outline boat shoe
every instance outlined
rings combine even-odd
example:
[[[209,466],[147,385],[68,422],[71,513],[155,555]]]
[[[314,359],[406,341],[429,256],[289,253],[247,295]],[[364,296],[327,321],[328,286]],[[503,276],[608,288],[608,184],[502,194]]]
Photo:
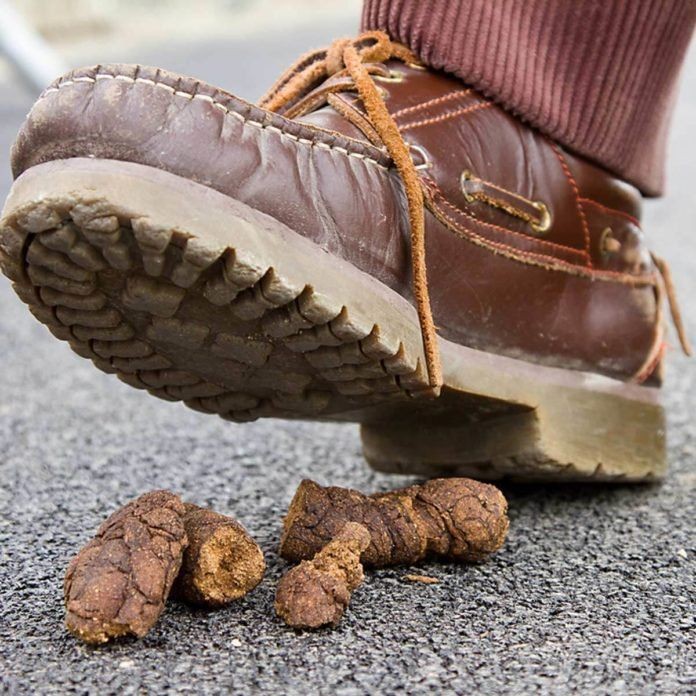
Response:
[[[0,236],[2,268],[33,314],[80,355],[134,387],[236,421],[273,417],[360,422],[366,459],[380,470],[428,474],[465,473],[481,477],[642,479],[660,475],[664,467],[664,421],[658,395],[664,342],[661,298],[670,287],[665,266],[649,253],[640,228],[640,192],[600,167],[568,151],[453,77],[426,68],[410,51],[377,31],[302,56],[256,106],[202,81],[140,65],[103,65],[71,71],[45,90],[28,115],[11,153],[15,183],[4,210]]]

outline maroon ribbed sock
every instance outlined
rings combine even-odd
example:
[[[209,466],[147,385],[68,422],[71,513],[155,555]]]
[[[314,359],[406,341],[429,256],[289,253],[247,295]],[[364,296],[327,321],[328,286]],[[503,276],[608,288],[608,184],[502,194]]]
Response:
[[[406,43],[428,65],[451,73],[572,150],[599,163],[640,188],[646,195],[658,195],[663,189],[666,137],[675,96],[678,75],[696,20],[696,0],[364,0],[363,29],[385,29],[393,39]]]

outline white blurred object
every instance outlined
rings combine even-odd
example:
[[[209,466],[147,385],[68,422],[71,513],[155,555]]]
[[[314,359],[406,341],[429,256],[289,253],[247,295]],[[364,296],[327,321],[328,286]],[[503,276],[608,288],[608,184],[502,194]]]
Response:
[[[15,67],[22,77],[33,89],[40,91],[61,74],[67,71],[67,67],[62,60],[32,27],[20,13],[15,10],[8,0],[0,0],[0,53],[6,56]]]

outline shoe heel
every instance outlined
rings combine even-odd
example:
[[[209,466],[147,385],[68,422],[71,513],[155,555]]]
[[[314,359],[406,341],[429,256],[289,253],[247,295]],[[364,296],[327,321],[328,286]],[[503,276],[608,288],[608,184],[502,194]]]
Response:
[[[648,388],[621,384],[617,391],[601,392],[547,385],[546,394],[539,404],[518,412],[489,417],[474,403],[458,422],[408,418],[396,421],[363,424],[361,430],[364,455],[374,469],[384,472],[432,476],[464,475],[482,479],[599,480],[643,481],[662,478],[666,468],[664,411],[657,402],[635,397],[636,391]]]

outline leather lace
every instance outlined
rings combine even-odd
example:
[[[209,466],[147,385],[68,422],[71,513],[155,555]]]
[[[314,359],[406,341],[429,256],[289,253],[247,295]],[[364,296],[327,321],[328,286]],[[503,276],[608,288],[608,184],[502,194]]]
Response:
[[[654,253],[651,254],[653,262],[658,270],[665,293],[667,297],[669,309],[679,342],[683,352],[687,356],[692,356],[693,352],[692,347],[685,328],[677,299],[676,290],[672,278],[670,268],[666,261]]]
[[[412,282],[422,339],[429,385],[428,393],[433,396],[439,396],[443,381],[440,356],[428,289],[425,255],[425,205],[423,189],[409,150],[385,104],[379,89],[372,76],[386,72],[383,63],[390,59],[395,59],[408,63],[420,64],[418,58],[405,46],[391,41],[384,32],[374,31],[365,33],[355,39],[337,39],[328,48],[306,54],[285,72],[260,101],[259,105],[267,110],[277,112],[291,118],[297,116],[302,99],[331,76],[349,76],[352,82],[351,87],[341,86],[342,91],[353,87],[361,99],[367,115],[369,127],[349,110],[344,110],[344,115],[363,132],[373,141],[376,133],[391,157],[403,183],[407,199],[411,246]]]

